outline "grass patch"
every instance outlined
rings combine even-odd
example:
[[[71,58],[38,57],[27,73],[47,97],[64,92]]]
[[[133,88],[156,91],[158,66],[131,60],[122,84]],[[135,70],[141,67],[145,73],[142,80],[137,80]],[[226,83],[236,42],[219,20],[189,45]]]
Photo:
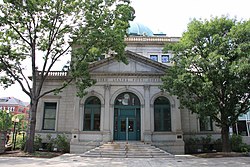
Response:
[[[34,153],[26,153],[22,151],[18,150],[16,151],[7,151],[4,153],[0,154],[0,156],[5,157],[27,157],[42,158],[51,158],[56,157],[62,155],[62,153],[58,152],[49,152],[41,151],[37,151]]]
[[[250,155],[246,153],[245,153],[227,152],[229,153],[225,152],[217,152],[215,153],[207,153],[193,154],[191,155],[201,158],[215,158],[230,157],[246,157]]]

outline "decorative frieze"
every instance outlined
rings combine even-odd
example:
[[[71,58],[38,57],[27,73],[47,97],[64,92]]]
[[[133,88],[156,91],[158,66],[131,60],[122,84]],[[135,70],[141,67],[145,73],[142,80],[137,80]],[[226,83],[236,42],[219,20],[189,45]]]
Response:
[[[139,78],[141,77],[133,78],[113,77],[108,78],[104,77],[106,78],[102,77],[97,77],[99,78],[95,78],[97,82],[110,82],[114,83],[121,82],[127,82],[140,83],[144,82],[142,83],[157,83],[162,82],[160,77],[155,77],[145,78],[143,77]]]

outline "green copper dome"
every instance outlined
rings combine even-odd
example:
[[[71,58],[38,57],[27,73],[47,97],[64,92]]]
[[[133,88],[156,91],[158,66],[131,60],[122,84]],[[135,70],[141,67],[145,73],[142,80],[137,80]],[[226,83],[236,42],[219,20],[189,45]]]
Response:
[[[128,30],[128,34],[131,36],[153,36],[153,32],[146,26],[142,24],[135,22],[130,22],[130,26]]]

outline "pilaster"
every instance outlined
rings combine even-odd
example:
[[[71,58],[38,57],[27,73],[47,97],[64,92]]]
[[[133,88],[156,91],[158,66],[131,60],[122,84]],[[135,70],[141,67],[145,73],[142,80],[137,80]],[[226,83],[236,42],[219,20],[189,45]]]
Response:
[[[150,121],[151,123],[150,116],[150,85],[144,85],[144,94],[145,102],[144,113],[144,117],[142,121],[144,122],[144,133],[143,131],[144,137],[144,141],[147,142],[151,142],[152,139],[151,138],[152,133],[151,130]]]

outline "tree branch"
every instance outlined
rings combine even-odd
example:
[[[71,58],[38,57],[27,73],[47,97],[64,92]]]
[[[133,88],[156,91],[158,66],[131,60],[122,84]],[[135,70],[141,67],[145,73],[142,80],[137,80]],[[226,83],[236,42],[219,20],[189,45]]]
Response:
[[[1,58],[1,61],[4,65],[4,67],[3,67],[6,72],[7,70],[8,75],[10,75],[14,80],[18,82],[21,87],[23,92],[25,92],[31,99],[31,94],[27,91],[20,79],[22,78],[20,78],[12,72],[10,65],[8,64]]]
[[[10,26],[12,27],[15,32],[19,35],[22,40],[26,42],[30,47],[31,45],[31,43],[27,40],[25,39],[21,33],[21,32],[18,31],[15,27],[15,25],[14,27],[10,21],[8,21]]]

